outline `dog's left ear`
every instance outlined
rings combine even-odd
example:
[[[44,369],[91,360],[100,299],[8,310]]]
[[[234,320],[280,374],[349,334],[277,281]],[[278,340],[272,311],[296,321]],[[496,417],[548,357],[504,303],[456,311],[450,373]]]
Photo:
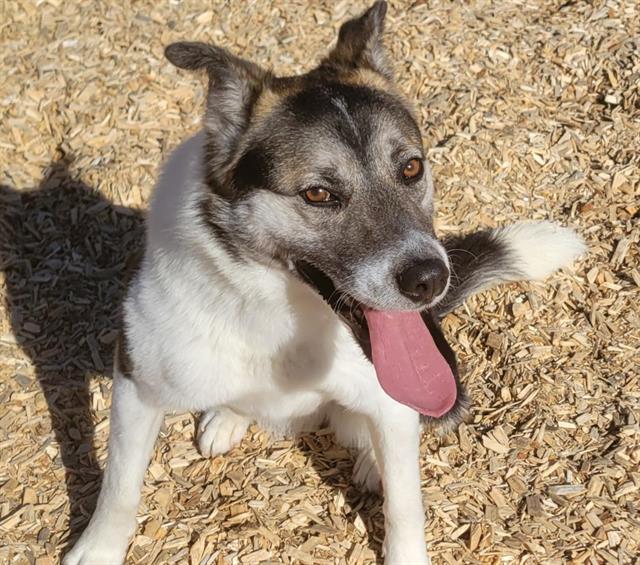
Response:
[[[265,87],[272,75],[254,63],[237,57],[223,48],[199,42],[177,42],[166,47],[165,52],[167,59],[177,67],[189,70],[206,69],[209,80],[209,85],[204,123],[205,128],[213,134],[209,142],[213,145],[209,164],[214,170],[214,174],[218,173],[234,154],[242,135],[248,128],[253,106],[260,93]]]
[[[388,4],[384,1],[378,1],[361,15],[348,21],[341,26],[336,47],[331,52],[327,58],[323,61],[323,65],[334,66],[347,69],[367,68],[376,72],[389,79],[394,78],[387,60],[385,48],[382,43],[382,37],[384,29],[384,20]]]

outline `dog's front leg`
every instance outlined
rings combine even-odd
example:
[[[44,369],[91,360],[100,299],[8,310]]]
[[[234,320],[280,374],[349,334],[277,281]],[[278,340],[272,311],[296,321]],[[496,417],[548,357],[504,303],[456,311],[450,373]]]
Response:
[[[63,560],[64,565],[90,565],[99,564],[118,565],[124,561],[129,538],[135,532],[136,516],[142,482],[163,417],[163,411],[140,398],[140,391],[133,380],[116,373],[114,378],[107,465],[96,509],[91,521],[76,544]]]
[[[407,564],[424,565],[430,563],[427,553],[424,530],[425,518],[421,492],[419,458],[420,425],[418,413],[393,401],[389,398],[369,420],[371,434],[375,451],[381,470],[384,495],[385,533],[384,551],[386,565]]]

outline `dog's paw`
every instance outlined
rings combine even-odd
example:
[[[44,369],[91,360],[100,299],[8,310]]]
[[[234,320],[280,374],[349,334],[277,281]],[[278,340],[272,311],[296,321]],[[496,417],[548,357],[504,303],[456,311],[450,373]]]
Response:
[[[498,230],[498,238],[508,246],[515,262],[514,266],[520,273],[521,278],[529,280],[540,280],[544,279],[560,268],[566,266],[588,250],[583,239],[573,230],[548,221],[538,222],[520,222]]]
[[[403,556],[396,558],[397,557],[385,558],[384,561],[384,565],[431,565],[431,560],[427,555],[426,559],[408,559]]]
[[[120,565],[124,563],[129,539],[135,529],[135,520],[133,520],[132,527],[126,525],[127,520],[118,520],[115,516],[111,522],[105,524],[91,523],[70,551],[63,558],[62,565]]]
[[[374,452],[372,448],[367,448],[360,451],[353,468],[353,479],[355,484],[367,491],[374,492],[381,492],[382,486],[380,472]]]
[[[423,555],[410,555],[405,552],[396,552],[387,554],[385,551],[384,561],[384,565],[431,565],[431,560],[429,556],[425,554]]]
[[[415,559],[407,558],[403,556],[396,557],[384,558],[384,565],[431,565],[431,561],[428,555],[425,559]]]
[[[250,422],[250,420],[226,408],[220,408],[208,411],[203,414],[200,420],[198,428],[198,445],[200,453],[205,457],[213,457],[225,453],[235,446],[239,444],[245,434]]]
[[[390,549],[386,547],[386,541],[382,549],[384,560],[384,565],[431,565],[431,560],[427,552],[421,549],[411,552],[407,546],[400,548],[396,548]]]
[[[98,544],[90,547],[84,547],[79,543],[66,555],[62,561],[62,565],[119,565],[123,564],[126,551],[126,544],[123,549],[111,547],[105,543],[99,542]]]

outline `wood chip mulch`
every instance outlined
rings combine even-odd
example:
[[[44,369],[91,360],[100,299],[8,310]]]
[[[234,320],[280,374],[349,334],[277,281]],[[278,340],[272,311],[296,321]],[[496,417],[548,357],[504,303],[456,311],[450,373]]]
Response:
[[[423,130],[439,191],[438,228],[441,234],[546,217],[576,227],[589,242],[589,256],[543,283],[510,284],[474,298],[447,319],[445,329],[463,364],[473,407],[470,421],[449,435],[425,434],[422,446],[423,491],[430,519],[426,533],[435,563],[632,564],[640,551],[640,354],[640,93],[640,4],[622,0],[513,2],[509,0],[395,1],[389,10],[387,41],[395,60],[401,87],[420,103]],[[310,69],[334,39],[340,21],[363,10],[364,2],[138,0],[132,3],[47,0],[0,0],[0,489],[0,563],[51,565],[83,528],[95,502],[109,424],[111,356],[128,257],[140,246],[143,214],[159,163],[172,147],[198,127],[204,93],[201,78],[174,69],[162,58],[163,45],[180,38],[213,41],[284,74]],[[296,563],[373,563],[379,554],[384,525],[380,497],[361,493],[349,484],[354,455],[336,445],[326,430],[291,441],[273,439],[254,426],[240,446],[221,458],[202,460],[194,445],[194,415],[170,414],[147,476],[128,562],[149,564]]]

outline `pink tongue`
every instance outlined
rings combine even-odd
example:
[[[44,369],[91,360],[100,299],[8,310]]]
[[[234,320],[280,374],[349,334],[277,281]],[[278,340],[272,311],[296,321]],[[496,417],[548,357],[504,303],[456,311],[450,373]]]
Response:
[[[449,365],[440,353],[430,333],[418,312],[389,312],[364,309],[369,329],[373,362],[380,385],[389,396],[421,413],[434,417],[440,417],[453,407],[457,396],[457,389],[455,379]]]

